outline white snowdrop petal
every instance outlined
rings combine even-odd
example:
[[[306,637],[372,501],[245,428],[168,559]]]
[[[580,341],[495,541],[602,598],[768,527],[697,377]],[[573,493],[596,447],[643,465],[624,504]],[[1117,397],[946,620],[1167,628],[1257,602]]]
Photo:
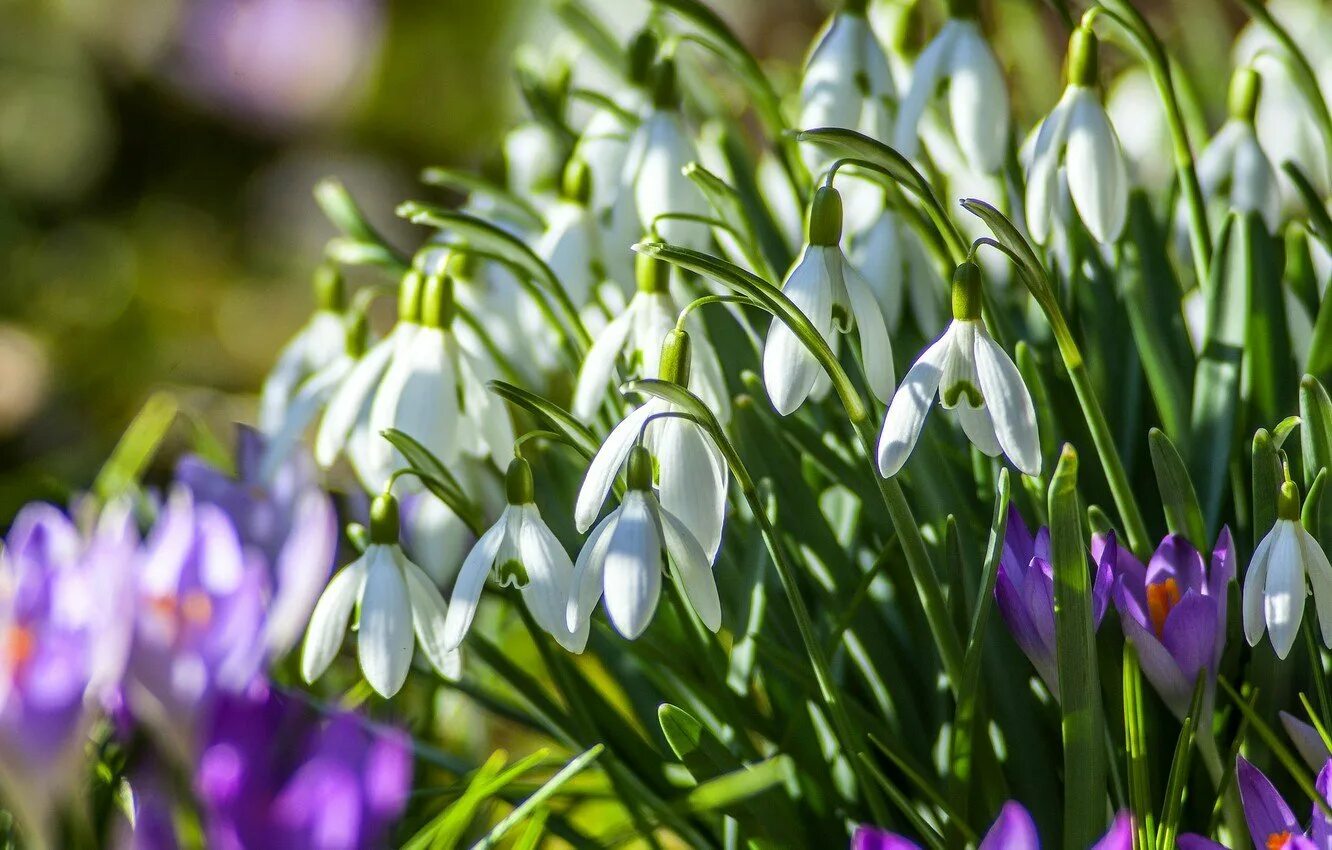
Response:
[[[960,424],[969,441],[986,456],[996,457],[1002,453],[1002,447],[998,441],[990,411],[987,406],[973,407],[964,399],[954,410]]]
[[[764,384],[778,413],[784,416],[794,412],[808,396],[822,370],[818,362],[792,330],[780,318],[774,318],[770,326],[763,353]],[[812,246],[806,249],[783,285],[783,293],[805,316],[820,334],[827,338],[832,332],[833,289],[820,248]]]
[[[578,494],[575,509],[575,523],[579,533],[585,533],[595,520],[616,478],[645,424],[652,415],[666,409],[665,403],[654,398],[629,414],[611,431],[589,465]]]
[[[663,240],[673,244],[700,250],[708,246],[709,232],[707,226],[697,222],[674,219],[656,220],[662,213],[686,213],[705,217],[710,211],[705,198],[691,180],[682,174],[682,169],[687,163],[698,159],[698,155],[678,116],[671,112],[655,111],[645,121],[641,130],[645,133],[645,142],[634,185],[634,198],[642,226],[646,231],[654,226]]]
[[[446,645],[444,638],[447,608],[439,590],[424,571],[414,563],[400,554],[398,560],[404,576],[411,607],[413,630],[417,640],[427,658],[440,674],[447,677],[458,668],[457,650]]]
[[[705,626],[715,633],[721,626],[721,606],[710,561],[699,542],[684,523],[668,510],[662,509],[660,515],[665,543],[671,564],[680,580],[691,606]]]
[[[1203,196],[1210,199],[1220,191],[1234,170],[1234,161],[1236,149],[1242,137],[1251,131],[1241,122],[1233,119],[1227,121],[1207,144],[1195,161],[1195,170]]]
[[[729,424],[732,412],[730,392],[727,387],[726,379],[717,354],[709,339],[697,311],[687,319],[686,326],[692,342],[692,364],[690,372],[689,387],[714,414],[723,426]]]
[[[444,626],[444,644],[447,650],[456,649],[462,642],[475,615],[485,583],[493,565],[508,528],[512,510],[507,508],[494,525],[483,533],[464,561],[455,583]]]
[[[366,680],[377,693],[386,698],[396,694],[406,679],[414,649],[411,606],[403,574],[388,546],[372,547],[368,550],[365,585],[362,597],[358,636],[358,651],[361,667]]]
[[[1235,148],[1231,188],[1231,206],[1238,211],[1260,213],[1269,233],[1276,233],[1280,225],[1281,207],[1278,178],[1271,162],[1263,151],[1253,133],[1249,132],[1241,136]]]
[[[892,396],[896,378],[891,343],[880,306],[869,285],[856,269],[843,259],[843,276],[860,339],[862,356],[867,382],[871,390],[879,400],[886,403]]]
[[[443,333],[439,328],[423,328],[415,331],[403,349],[394,356],[375,395],[370,412],[370,427],[376,435],[386,429],[395,428],[411,436],[446,465],[457,457],[457,440],[453,439],[458,422],[458,401],[456,384]],[[379,462],[388,462],[395,468],[405,465],[405,460],[386,440],[379,438],[374,444],[373,451]]]
[[[639,491],[629,491],[623,500],[618,521],[610,537],[605,557],[603,582],[606,610],[613,626],[628,640],[640,636],[653,617],[661,590],[661,554],[662,542],[654,506],[649,503],[649,496]]]
[[[611,534],[620,515],[618,507],[597,525],[585,541],[575,564],[570,584],[570,593],[566,609],[566,626],[575,634],[587,628],[592,611],[602,594],[605,557],[611,538]]]
[[[1091,90],[1079,89],[1070,118],[1066,157],[1067,177],[1071,196],[1080,217],[1093,236],[1102,243],[1114,242],[1122,232],[1127,210],[1127,178],[1125,165],[1116,135],[1103,108]]]
[[[1076,91],[1069,89],[1041,124],[1035,139],[1025,192],[1025,216],[1029,232],[1035,241],[1043,245],[1049,237],[1059,186],[1059,168],[1067,137],[1071,107]]]
[[[991,174],[1000,169],[1007,149],[1009,125],[1009,108],[1007,88],[998,62],[975,21],[953,21],[960,29],[949,58],[949,113],[955,139],[972,168],[980,173]]]
[[[338,653],[354,607],[361,594],[366,572],[366,558],[364,555],[334,575],[320,597],[311,616],[302,650],[301,663],[301,675],[307,683],[314,681],[326,670]]]
[[[720,546],[725,513],[728,476],[724,461],[719,467],[715,447],[701,427],[692,422],[680,419],[670,419],[658,426],[656,437],[656,456],[658,460],[660,501],[663,508],[680,519],[704,548],[711,563]]]
[[[907,373],[894,395],[886,414],[877,449],[879,471],[883,476],[890,477],[899,471],[915,446],[929,409],[939,388],[943,362],[953,345],[953,330],[956,325],[950,325],[949,329],[924,352]]]
[[[630,331],[632,320],[632,302],[630,308],[606,325],[586,354],[578,375],[572,408],[573,415],[585,420],[593,417],[605,397],[615,371],[616,361],[624,347]]]
[[[982,328],[975,334],[974,353],[977,376],[999,446],[1019,470],[1028,475],[1039,475],[1042,463],[1034,406],[1032,400],[1019,371],[1007,354]]]
[[[1313,592],[1323,643],[1332,647],[1332,564],[1316,539],[1301,527],[1298,532],[1303,553],[1303,559]]]
[[[520,535],[519,546],[521,561],[527,572],[528,582],[521,590],[524,601],[537,623],[569,650],[572,636],[567,625],[567,602],[574,568],[571,559],[545,523],[535,506],[528,504],[520,508],[525,514]]]
[[[1256,645],[1261,639],[1266,627],[1263,610],[1263,603],[1269,560],[1276,541],[1280,536],[1284,526],[1279,521],[1259,543],[1252,556],[1242,591],[1242,619],[1246,639],[1251,646]]]
[[[958,22],[950,20],[919,55],[914,63],[909,87],[899,107],[893,145],[904,157],[913,158],[919,153],[919,124],[939,85],[958,33]]]
[[[1300,543],[1298,526],[1292,521],[1279,521],[1284,527],[1269,556],[1266,580],[1263,590],[1263,609],[1268,631],[1274,650],[1279,658],[1284,659],[1289,653],[1298,635],[1299,626],[1302,619],[1306,590],[1302,548]]]
[[[317,430],[315,444],[315,459],[320,466],[327,468],[335,462],[359,416],[370,403],[375,389],[381,380],[395,348],[397,335],[407,326],[400,324],[387,336],[373,345],[356,363],[330,399]]]

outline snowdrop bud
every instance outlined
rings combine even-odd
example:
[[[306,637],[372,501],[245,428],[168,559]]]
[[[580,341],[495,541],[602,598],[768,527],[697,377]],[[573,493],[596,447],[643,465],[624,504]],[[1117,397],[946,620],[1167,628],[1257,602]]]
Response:
[[[666,336],[663,342],[658,373],[660,379],[687,387],[690,376],[691,354],[692,347],[688,333],[677,328],[670,331]]]
[[[506,495],[508,504],[516,506],[534,503],[534,487],[533,478],[530,466],[525,459],[516,456],[510,463],[506,473]]]
[[[1299,521],[1301,512],[1300,497],[1297,486],[1290,480],[1285,480],[1279,489],[1277,501],[1277,516],[1279,520]]]
[[[427,277],[421,289],[421,324],[426,327],[435,328],[447,328],[451,326],[455,310],[452,278],[445,274]]]
[[[338,268],[330,263],[324,263],[317,269],[314,279],[314,292],[317,309],[334,312],[341,312],[346,309],[346,289],[344,280]]]
[[[1068,83],[1075,86],[1092,87],[1097,83],[1098,65],[1097,38],[1091,30],[1084,26],[1079,26],[1070,37],[1067,69]]]
[[[969,261],[958,265],[954,273],[952,284],[952,305],[954,320],[975,321],[981,319],[982,305],[981,273],[977,264]]]
[[[809,244],[820,246],[837,246],[841,239],[843,211],[841,197],[838,191],[830,186],[823,186],[818,188],[811,204],[807,230]]]
[[[586,162],[578,158],[574,158],[569,161],[564,172],[562,189],[565,199],[586,207],[591,199],[592,185],[591,172]]]
[[[948,0],[948,6],[949,16],[953,18],[975,18],[979,16],[979,0]]]
[[[655,67],[652,77],[652,104],[654,109],[665,110],[672,110],[678,107],[680,103],[680,95],[676,70],[674,60],[669,58],[663,58]]]
[[[627,489],[633,491],[651,491],[653,478],[653,463],[651,455],[642,445],[635,445],[631,450],[627,461],[626,480]]]
[[[355,360],[359,360],[365,353],[369,347],[370,337],[368,319],[364,311],[356,310],[351,313],[346,322],[346,351],[348,356]]]
[[[400,524],[399,515],[399,508],[397,500],[391,493],[381,493],[372,501],[370,509],[370,539],[372,544],[387,544],[392,545],[398,542]]]
[[[627,51],[627,60],[626,75],[631,83],[640,86],[644,86],[648,83],[658,46],[658,40],[650,29],[645,28],[638,33],[631,42]]]
[[[657,294],[666,294],[669,290],[670,265],[666,262],[649,256],[645,254],[637,254],[635,271],[638,291],[642,293]]]
[[[421,308],[421,293],[424,280],[424,274],[414,268],[405,274],[400,285],[398,300],[398,315],[400,321],[412,323],[419,321]]]
[[[1245,67],[1236,70],[1231,81],[1228,97],[1228,112],[1231,117],[1249,125],[1253,125],[1261,88],[1261,77],[1254,69]]]

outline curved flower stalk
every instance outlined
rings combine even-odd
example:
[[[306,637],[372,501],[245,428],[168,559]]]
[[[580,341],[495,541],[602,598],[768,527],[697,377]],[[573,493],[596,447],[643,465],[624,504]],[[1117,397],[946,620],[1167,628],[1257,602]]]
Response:
[[[1205,671],[1204,714],[1209,714],[1214,698],[1217,670],[1224,649],[1228,586],[1236,574],[1235,552],[1229,529],[1223,527],[1211,556],[1210,569],[1205,568],[1202,555],[1180,534],[1165,536],[1146,566],[1116,541],[1113,533],[1092,535],[1093,559],[1114,565],[1114,601],[1126,636],[1137,651],[1143,672],[1174,714],[1182,721],[1188,713],[1198,676]]]
[[[993,174],[1000,168],[1008,147],[1009,125],[1009,100],[1001,68],[980,30],[976,12],[976,0],[953,0],[950,4],[952,15],[935,38],[919,55],[914,65],[910,83],[898,112],[894,147],[905,156],[913,159],[919,154],[920,124],[927,111],[945,87],[948,95],[947,122],[958,146],[976,173]]]
[[[1261,78],[1253,69],[1244,68],[1236,71],[1231,84],[1229,118],[1204,149],[1197,162],[1199,182],[1205,198],[1212,200],[1223,194],[1227,195],[1229,208],[1241,212],[1258,212],[1270,233],[1276,233],[1280,226],[1282,207],[1277,173],[1259,141],[1254,123],[1261,87]]]
[[[138,540],[129,514],[121,505],[105,510],[94,532],[85,538],[62,512],[50,505],[35,503],[25,506],[15,518],[0,552],[0,783],[6,802],[33,846],[47,846],[54,806],[72,793],[82,780],[79,770],[96,703],[113,704],[124,667],[131,633],[129,617],[107,618],[100,615],[109,610],[127,610],[132,563]]]
[[[454,679],[460,674],[460,656],[445,647],[443,640],[447,606],[427,574],[404,555],[398,543],[399,522],[397,498],[388,493],[378,495],[371,507],[370,544],[358,559],[337,573],[322,594],[310,620],[301,659],[301,674],[307,682],[313,682],[328,668],[341,647],[353,609],[360,609],[357,624],[358,656],[365,679],[376,692],[388,699],[401,689],[410,667],[415,644],[419,642],[423,653],[440,675]]]
[[[886,207],[864,233],[851,237],[848,254],[851,264],[869,284],[878,302],[890,335],[899,330],[905,305],[909,305],[916,328],[928,329],[937,327],[944,322],[940,279],[917,234],[904,224],[894,212]]]
[[[1003,805],[998,816],[980,843],[979,850],[1040,850],[1041,844],[1034,820],[1022,804],[1011,800]],[[902,836],[869,825],[861,825],[856,829],[851,842],[851,850],[922,850],[921,845]],[[1133,820],[1127,812],[1120,812],[1116,816],[1107,833],[1088,850],[1130,850],[1133,846]]]
[[[314,283],[316,310],[310,319],[282,349],[261,390],[259,417],[260,429],[266,433],[275,433],[282,427],[288,409],[297,390],[307,379],[321,371],[344,353],[345,334],[342,314],[346,307],[345,287],[339,271],[331,265],[321,265],[317,272]]]
[[[1277,501],[1278,520],[1256,547],[1244,580],[1243,593],[1243,620],[1245,635],[1251,646],[1256,645],[1266,630],[1270,635],[1273,648],[1279,658],[1285,659],[1295,642],[1304,613],[1305,601],[1311,584],[1324,644],[1332,645],[1332,567],[1318,542],[1300,523],[1300,503],[1298,490],[1291,480],[1283,482]]]
[[[702,548],[709,563],[714,562],[721,543],[729,478],[727,464],[718,446],[698,423],[680,416],[676,406],[656,396],[630,413],[610,432],[589,465],[578,494],[575,510],[575,525],[581,534],[592,528],[618,474],[635,447],[641,443],[656,462],[656,480],[663,510],[678,520]],[[671,330],[661,348],[660,378],[685,387],[690,383],[691,338],[685,331]]]
[[[534,620],[570,652],[581,653],[587,642],[589,622],[584,618],[574,629],[567,625],[566,609],[574,567],[567,553],[548,527],[535,503],[531,469],[526,460],[515,456],[506,473],[507,506],[494,525],[479,538],[464,562],[455,585],[444,626],[443,642],[450,652],[460,646],[472,624],[487,577],[493,575],[499,585],[517,587]]]
[[[595,415],[614,376],[617,361],[622,357],[628,368],[627,377],[657,378],[661,351],[664,341],[676,325],[677,309],[669,291],[670,266],[665,262],[641,254],[636,256],[636,273],[638,290],[624,311],[598,334],[579,371],[571,411],[581,419],[587,420]],[[729,422],[731,409],[729,395],[719,359],[708,339],[702,322],[696,315],[686,320],[692,340],[696,341],[697,370],[691,372],[691,388],[715,413],[722,423]]]
[[[1254,845],[1259,850],[1322,850],[1332,843],[1332,822],[1317,801],[1312,806],[1311,826],[1305,830],[1277,789],[1263,773],[1241,756],[1237,756],[1236,780],[1244,810],[1245,820]],[[1225,846],[1202,836],[1186,834],[1178,837],[1178,850],[1228,850]],[[1332,763],[1325,763],[1318,774],[1314,787],[1325,802],[1332,803]]]
[[[1056,651],[1053,571],[1048,527],[1042,527],[1034,537],[1016,507],[1010,503],[1003,547],[998,567],[994,592],[996,605],[1015,641],[1034,666],[1047,688],[1057,698],[1060,692]],[[1113,548],[1103,547],[1100,552],[1093,550],[1095,572],[1092,584],[1092,611],[1094,627],[1099,627],[1109,603],[1114,576],[1112,571],[1115,555]]]
[[[1092,236],[1101,243],[1111,243],[1118,239],[1126,221],[1129,184],[1127,170],[1118,137],[1095,90],[1097,82],[1097,40],[1089,28],[1079,27],[1070,39],[1068,65],[1068,85],[1059,102],[1041,124],[1035,140],[1027,182],[1025,208],[1028,227],[1036,242],[1048,241],[1063,172],[1074,208]]]
[[[1041,456],[1033,403],[1015,363],[988,334],[981,316],[981,272],[975,264],[967,261],[958,266],[953,278],[953,320],[943,335],[924,351],[906,375],[888,407],[878,446],[878,463],[881,474],[888,478],[898,473],[916,445],[927,414],[937,395],[943,408],[955,411],[966,436],[983,453],[994,458],[1003,453],[1024,474],[1035,476],[1041,472]]]
[[[377,435],[390,428],[402,431],[423,445],[446,465],[463,458],[490,458],[497,465],[505,467],[512,456],[513,430],[507,411],[485,388],[485,380],[492,376],[490,366],[463,347],[453,331],[454,310],[451,278],[444,274],[427,277],[422,290],[421,326],[396,347],[369,408],[369,432]],[[371,461],[377,469],[402,467],[406,462],[387,440],[372,442]]]
[[[842,228],[842,206],[840,194],[829,185],[818,188],[811,204],[808,228],[808,244],[784,281],[782,292],[800,309],[835,351],[839,341],[833,330],[846,334],[854,327],[859,333],[862,359],[869,389],[883,402],[890,397],[895,380],[891,343],[879,304],[869,284],[847,260],[840,247]],[[774,318],[763,349],[763,380],[777,413],[786,416],[798,409],[811,394],[823,394],[830,385],[816,358],[788,325],[779,318]]]
[[[623,182],[631,187],[639,222],[639,233],[655,231],[664,241],[698,250],[707,246],[710,238],[708,225],[699,222],[670,218],[657,221],[663,214],[710,215],[710,209],[702,193],[681,171],[686,165],[699,159],[697,150],[685,127],[681,113],[674,61],[668,58],[660,60],[655,68],[651,106],[634,134],[626,160]]]
[[[666,549],[668,563],[683,588],[685,597],[704,625],[715,633],[721,626],[721,610],[710,558],[687,525],[659,502],[652,488],[652,457],[641,445],[633,445],[627,460],[626,493],[620,505],[595,527],[585,543],[574,568],[567,610],[567,626],[573,633],[584,629],[598,600],[604,595],[607,613],[613,626],[628,640],[641,636],[654,615],[661,590],[663,562],[662,549]]]

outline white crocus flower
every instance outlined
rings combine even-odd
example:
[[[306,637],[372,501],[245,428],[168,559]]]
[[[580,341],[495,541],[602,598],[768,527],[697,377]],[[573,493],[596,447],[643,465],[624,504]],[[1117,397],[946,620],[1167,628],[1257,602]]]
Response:
[[[1031,397],[1014,363],[988,333],[981,318],[980,269],[968,261],[958,266],[953,283],[953,320],[943,335],[925,350],[906,375],[888,408],[878,446],[878,463],[881,474],[890,478],[901,469],[917,442],[926,416],[937,394],[944,408],[955,410],[963,430],[975,447],[990,457],[1004,453],[1021,472],[1034,476],[1040,474],[1041,458],[1034,408]]]
[[[392,427],[409,435],[447,465],[463,455],[474,458],[490,457],[498,466],[506,466],[512,456],[513,428],[502,403],[484,388],[490,367],[462,346],[452,327],[454,315],[451,278],[446,275],[431,275],[422,288],[421,326],[395,349],[369,410],[369,429],[375,436]],[[384,439],[372,443],[372,461],[376,467],[395,469],[406,464],[404,458]]]
[[[695,249],[706,248],[710,229],[703,223],[673,218],[657,219],[664,214],[675,213],[702,216],[710,215],[709,205],[699,189],[682,171],[684,166],[699,159],[698,153],[684,125],[680,111],[673,61],[665,60],[657,65],[652,106],[635,132],[626,160],[624,181],[632,190],[641,232],[654,230],[664,241]]]
[[[1113,243],[1122,232],[1126,219],[1129,187],[1125,162],[1116,133],[1096,92],[1096,38],[1088,29],[1078,28],[1069,42],[1069,83],[1059,102],[1041,124],[1033,146],[1025,199],[1027,227],[1035,240],[1044,244],[1049,238],[1060,193],[1061,169],[1066,177],[1069,194],[1080,219],[1094,238],[1101,243]]]
[[[1285,659],[1296,640],[1303,616],[1307,591],[1306,576],[1313,592],[1323,643],[1332,646],[1332,566],[1317,540],[1301,525],[1299,495],[1294,483],[1288,480],[1282,486],[1278,496],[1278,520],[1256,548],[1244,581],[1242,601],[1244,631],[1250,646],[1256,645],[1266,630],[1270,635],[1273,648],[1279,658]]]
[[[357,631],[358,654],[364,677],[375,691],[386,698],[393,696],[404,684],[417,642],[430,662],[443,677],[457,678],[461,666],[457,652],[447,650],[443,641],[446,605],[428,576],[404,555],[397,542],[399,519],[396,499],[391,494],[380,494],[371,507],[370,544],[361,557],[335,575],[320,598],[311,617],[301,658],[302,677],[311,683],[325,671],[339,651],[353,610],[359,608]]]
[[[632,378],[656,378],[663,342],[675,325],[678,311],[669,292],[669,264],[639,253],[637,261],[638,290],[623,312],[598,334],[580,369],[571,411],[582,420],[594,417],[614,376],[617,361],[622,355]],[[730,398],[719,360],[697,315],[692,315],[685,321],[695,342],[696,367],[691,376],[690,388],[710,407],[724,425],[730,419]]]
[[[659,503],[652,489],[652,459],[645,448],[631,443],[632,449],[628,454],[625,495],[620,505],[595,528],[585,542],[574,568],[566,625],[572,630],[584,629],[598,600],[604,595],[607,613],[614,628],[630,640],[642,634],[654,615],[661,591],[663,566],[668,564],[678,579],[688,601],[704,625],[713,632],[721,628],[720,602],[708,555],[685,523]],[[663,563],[663,547],[668,557]]]
[[[1260,77],[1251,69],[1239,69],[1232,80],[1230,99],[1230,116],[1199,156],[1196,167],[1203,196],[1209,200],[1228,192],[1229,208],[1242,213],[1255,212],[1260,214],[1269,232],[1275,233],[1280,227],[1282,206],[1277,172],[1259,142],[1254,123],[1260,87]]]
[[[259,429],[268,436],[277,433],[286,421],[288,408],[298,389],[304,382],[344,354],[345,331],[342,312],[345,308],[345,290],[341,276],[336,269],[329,266],[321,266],[315,278],[316,311],[309,320],[284,347],[279,354],[272,370],[266,378],[261,389],[259,416]]]
[[[884,401],[890,398],[895,380],[891,344],[878,301],[869,285],[847,260],[840,247],[842,209],[839,194],[830,186],[819,187],[812,202],[808,230],[808,244],[786,278],[781,290],[834,348],[838,342],[833,330],[844,333],[855,327],[859,332],[862,358],[868,384],[875,396]],[[764,345],[763,380],[776,410],[783,416],[794,412],[814,391],[823,372],[817,360],[791,328],[779,318],[774,318]]]
[[[577,497],[574,522],[581,533],[591,528],[610,492],[615,479],[634,446],[641,441],[657,462],[657,483],[663,508],[681,521],[704,550],[710,562],[715,559],[721,542],[729,477],[725,458],[702,426],[677,414],[676,406],[655,396],[625,417],[607,437],[589,465]],[[658,373],[661,379],[684,386],[690,385],[691,337],[687,332],[671,330],[661,348],[661,359]]]
[[[1001,68],[980,30],[978,21],[972,16],[962,17],[954,16],[948,20],[933,41],[921,52],[914,65],[910,85],[899,109],[895,131],[895,147],[905,156],[915,158],[919,151],[919,124],[940,91],[946,88],[948,99],[947,119],[956,143],[975,171],[987,174],[995,173],[1001,167],[1007,148],[1009,129],[1009,100]]]
[[[501,586],[517,586],[525,603],[538,625],[553,636],[567,650],[578,653],[586,646],[589,624],[585,621],[573,630],[567,626],[566,606],[573,570],[570,558],[548,527],[535,504],[530,465],[516,456],[509,466],[506,478],[508,504],[494,525],[482,535],[466,557],[454,588],[444,627],[444,646],[455,650],[462,642],[473,621],[487,577],[493,575]]]

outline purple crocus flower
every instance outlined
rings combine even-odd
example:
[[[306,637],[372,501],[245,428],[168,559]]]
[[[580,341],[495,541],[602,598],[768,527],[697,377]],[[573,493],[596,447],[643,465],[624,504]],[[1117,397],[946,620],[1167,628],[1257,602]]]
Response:
[[[1001,809],[997,818],[980,843],[978,850],[1039,850],[1041,845],[1034,821],[1026,809],[1017,801],[1008,801]],[[866,825],[861,825],[856,829],[851,842],[851,850],[921,850],[921,846],[908,838]],[[1131,850],[1133,841],[1132,819],[1126,811],[1117,815],[1108,832],[1088,850]]]
[[[1332,846],[1332,822],[1317,803],[1313,804],[1310,828],[1306,831],[1268,778],[1257,768],[1242,757],[1237,757],[1236,777],[1247,824],[1255,850],[1324,850]],[[1228,850],[1224,846],[1202,836],[1185,834],[1178,837],[1179,850]],[[1332,804],[1332,760],[1328,760],[1319,773],[1315,785],[1318,794]]]
[[[1033,536],[1016,506],[1010,503],[1004,541],[994,590],[996,603],[1015,641],[1032,663],[1051,693],[1057,696],[1059,692],[1055,642],[1054,589],[1048,527],[1043,527]],[[1112,578],[1110,566],[1106,560],[1098,558],[1092,588],[1094,627],[1099,627],[1107,607]]]
[[[1212,554],[1210,568],[1205,567],[1202,555],[1182,535],[1172,534],[1164,537],[1146,566],[1124,547],[1118,546],[1113,533],[1093,535],[1093,556],[1111,562],[1115,576],[1113,597],[1126,636],[1136,649],[1144,674],[1176,716],[1182,719],[1187,713],[1199,673],[1206,671],[1205,704],[1210,705],[1214,693],[1217,668],[1224,648],[1227,607],[1227,586],[1235,577],[1235,551],[1228,527],[1222,529]]]
[[[305,451],[291,451],[277,464],[268,455],[270,446],[258,431],[237,425],[236,477],[228,475],[195,456],[185,456],[177,466],[176,480],[190,489],[197,504],[215,504],[230,517],[246,550],[255,550],[272,570],[271,583],[274,589],[264,628],[264,641],[270,655],[280,656],[290,649],[303,634],[313,608],[331,573],[337,550],[338,530],[336,512],[328,495],[320,488],[314,461]]]
[[[101,616],[107,610],[124,610],[124,578],[138,542],[127,512],[108,508],[87,540],[64,513],[52,506],[35,502],[22,509],[13,523],[0,556],[0,777],[7,800],[25,829],[44,832],[50,809],[77,775],[84,738],[91,716],[90,707],[115,689],[123,668],[126,640],[114,619]]]

